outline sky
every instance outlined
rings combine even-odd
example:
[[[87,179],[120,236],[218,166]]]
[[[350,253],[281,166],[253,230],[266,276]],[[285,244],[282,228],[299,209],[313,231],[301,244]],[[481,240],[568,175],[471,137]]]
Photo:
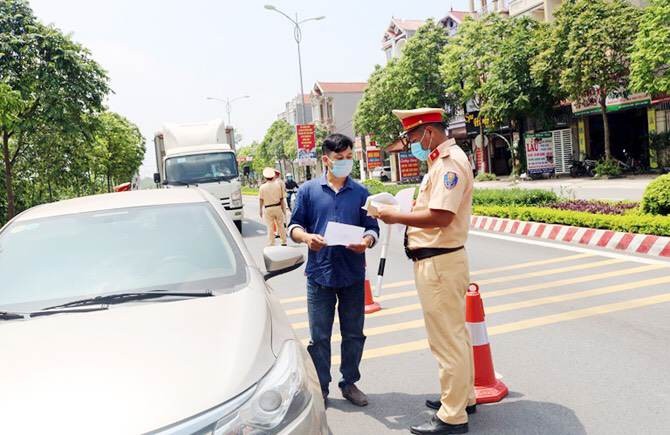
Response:
[[[226,117],[225,103],[205,100],[209,96],[224,99],[247,95],[251,98],[234,102],[232,108],[232,123],[243,138],[241,146],[262,138],[266,130],[283,110],[287,101],[300,93],[296,47],[291,23],[284,17],[263,7],[270,3],[290,15],[298,14],[300,19],[325,15],[325,20],[304,23],[301,45],[305,94],[316,81],[366,81],[376,64],[384,64],[381,39],[392,17],[407,19],[441,18],[452,8],[459,11],[467,9],[467,0],[172,0],[29,0],[34,12],[41,21],[53,24],[90,50],[95,60],[107,70],[113,91],[107,102],[109,109],[121,114],[139,126],[147,142],[147,153],[140,172],[142,176],[150,176],[156,170],[152,135],[166,122],[194,122]]]

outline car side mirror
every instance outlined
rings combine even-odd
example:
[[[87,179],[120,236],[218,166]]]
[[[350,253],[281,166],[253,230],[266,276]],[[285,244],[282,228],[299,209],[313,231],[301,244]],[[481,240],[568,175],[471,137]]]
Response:
[[[161,182],[161,178],[159,173],[154,173],[153,175],[153,179],[155,184],[160,184]]]
[[[298,268],[304,263],[304,256],[300,249],[292,247],[278,246],[272,246],[264,248],[263,253],[265,266],[267,273],[264,275],[265,281],[276,276],[289,272]]]

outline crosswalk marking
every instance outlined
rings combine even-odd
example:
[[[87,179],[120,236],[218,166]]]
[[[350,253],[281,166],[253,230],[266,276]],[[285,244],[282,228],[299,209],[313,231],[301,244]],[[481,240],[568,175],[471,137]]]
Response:
[[[539,317],[513,322],[495,326],[488,329],[489,336],[503,334],[573,320],[626,310],[664,303],[670,302],[670,293],[664,293],[659,295],[592,307]],[[362,359],[366,360],[423,350],[428,348],[428,344],[426,339],[375,348],[364,351]],[[340,364],[340,355],[335,355],[332,360],[334,365]]]
[[[534,261],[474,271],[469,274],[473,277],[484,274],[506,271],[551,264],[573,260],[582,259],[595,256],[594,254],[585,253],[543,260]],[[410,291],[381,296],[377,301],[391,300],[411,296],[415,291]],[[387,289],[396,288],[414,284],[414,280],[405,280],[384,284],[382,288]],[[280,304],[287,304],[297,302],[306,301],[306,296],[298,296],[296,297],[284,298],[280,300]],[[306,309],[287,310],[287,315],[301,314],[306,312]]]
[[[522,301],[511,303],[492,306],[485,309],[486,314],[492,314],[545,305],[598,296],[662,284],[670,283],[670,275],[646,280],[630,282],[577,292]],[[421,328],[424,324],[422,319],[366,329],[365,333],[367,337],[378,335],[412,329]],[[337,334],[332,336],[332,342],[337,342],[341,341],[341,336]],[[302,342],[306,343],[307,338]]]
[[[574,265],[566,267],[551,269],[547,269],[526,273],[481,280],[476,281],[481,285],[499,283],[534,277],[539,277],[556,274],[575,271],[584,270],[626,262],[622,259],[609,259],[601,261]]]

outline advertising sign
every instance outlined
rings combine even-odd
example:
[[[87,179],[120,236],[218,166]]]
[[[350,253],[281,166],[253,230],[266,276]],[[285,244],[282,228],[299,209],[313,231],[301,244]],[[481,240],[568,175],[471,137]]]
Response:
[[[297,162],[301,165],[310,165],[316,163],[316,150],[315,152],[316,140],[315,133],[316,129],[314,124],[304,124],[302,125],[296,125],[297,147]]]
[[[553,136],[551,132],[543,132],[545,133],[525,134],[525,144],[527,159],[527,164],[528,174],[555,173],[555,168],[553,142]]]
[[[649,95],[644,93],[628,94],[625,92],[610,92],[606,99],[607,112],[614,112],[626,109],[630,109],[640,107],[648,107],[651,103],[651,99]],[[584,100],[581,104],[572,102],[572,110],[575,116],[579,116],[597,114],[601,111],[599,104],[600,91],[596,86],[592,91]]]
[[[417,182],[421,181],[420,166],[420,161],[413,156],[411,152],[399,152],[400,174],[400,178],[401,182]]]
[[[367,167],[368,171],[372,171],[374,169],[382,166],[381,151],[379,148],[368,146],[366,152],[367,163]]]

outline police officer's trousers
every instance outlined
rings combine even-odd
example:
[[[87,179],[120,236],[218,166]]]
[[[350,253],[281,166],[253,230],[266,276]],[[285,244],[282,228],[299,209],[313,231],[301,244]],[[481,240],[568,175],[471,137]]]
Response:
[[[281,206],[272,206],[264,209],[264,216],[267,229],[268,239],[268,245],[273,247],[275,239],[275,234],[274,230],[276,226],[282,244],[286,244],[287,240],[286,235],[286,230],[284,226],[285,217],[283,212]]]
[[[437,415],[443,421],[450,424],[461,424],[468,421],[466,406],[475,403],[473,361],[470,337],[465,325],[465,296],[469,283],[469,267],[466,249],[461,250],[414,262],[414,270],[417,290],[423,310],[429,345],[432,352],[438,362],[442,405]]]

